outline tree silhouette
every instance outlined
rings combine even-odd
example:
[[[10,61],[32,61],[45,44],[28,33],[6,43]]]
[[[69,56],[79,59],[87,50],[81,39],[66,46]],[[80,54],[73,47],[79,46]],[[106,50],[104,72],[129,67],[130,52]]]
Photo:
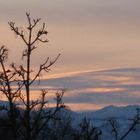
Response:
[[[140,116],[139,112],[140,114],[140,109],[138,108],[136,109],[137,113],[131,120],[130,118],[131,124],[127,127],[129,128],[125,128],[127,129],[122,133],[120,133],[120,130],[118,126],[118,121],[114,118],[112,118],[108,119],[109,125],[111,126],[112,132],[114,135],[115,140],[123,140],[129,136],[131,132],[132,134],[133,130],[134,132],[136,128],[140,123]]]
[[[39,139],[41,133],[47,124],[52,118],[55,119],[55,114],[60,110],[63,105],[61,100],[64,93],[64,90],[58,91],[56,94],[56,105],[54,109],[50,109],[46,110],[48,108],[47,103],[48,105],[48,101],[46,100],[46,96],[48,92],[44,90],[42,90],[41,97],[40,99],[33,100],[30,95],[32,91],[31,92],[31,87],[44,70],[44,72],[48,72],[50,71],[50,67],[55,64],[55,63],[58,59],[60,55],[59,53],[53,61],[51,61],[49,57],[39,66],[37,73],[36,73],[32,70],[31,57],[34,51],[38,48],[40,42],[41,43],[47,43],[48,41],[47,36],[48,32],[46,30],[46,25],[47,24],[43,23],[40,29],[38,29],[37,33],[34,32],[36,28],[40,22],[41,18],[35,19],[31,18],[29,13],[26,13],[28,24],[26,30],[27,28],[27,32],[25,35],[25,31],[19,27],[16,26],[15,22],[12,22],[12,21],[8,23],[11,29],[24,43],[26,47],[25,48],[21,57],[26,59],[26,64],[17,66],[14,62],[7,69],[5,61],[6,63],[8,56],[8,49],[4,46],[3,45],[0,49],[0,62],[2,69],[0,73],[0,90],[6,97],[9,103],[9,107],[7,108],[11,125],[13,129],[14,137],[15,140],[18,139],[32,140]],[[19,105],[17,104],[17,100],[18,101],[22,102],[22,107],[25,109],[19,109]],[[25,92],[24,94],[24,90],[25,88]],[[15,86],[15,88],[12,87]],[[19,112],[17,111],[20,110]]]
[[[83,119],[79,125],[79,127],[78,131],[75,131],[73,139],[76,140],[99,140],[102,133],[102,131],[98,129],[98,128],[93,126],[90,121],[90,120],[85,117],[84,119],[83,117]]]

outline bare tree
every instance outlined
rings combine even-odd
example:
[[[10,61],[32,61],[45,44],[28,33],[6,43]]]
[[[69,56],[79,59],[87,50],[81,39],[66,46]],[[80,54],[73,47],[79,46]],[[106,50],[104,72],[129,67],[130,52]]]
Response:
[[[98,128],[93,126],[90,122],[90,120],[85,117],[81,122],[79,125],[79,127],[78,131],[75,131],[73,139],[76,140],[99,140],[102,133],[102,131],[98,129]]]
[[[14,81],[16,82],[16,80],[14,80],[15,75],[17,74],[15,73],[13,73],[10,69],[6,69],[5,62],[7,61],[8,55],[8,49],[4,46],[3,45],[0,49],[0,62],[2,69],[2,71],[0,73],[0,91],[7,97],[9,104],[9,110],[8,114],[10,119],[10,123],[13,129],[12,128],[14,136],[15,140],[16,138],[16,106],[15,101],[18,94],[19,89],[20,89],[20,84],[19,87],[16,91],[13,91],[12,88],[12,82]],[[4,109],[6,109],[5,107]]]
[[[130,119],[131,123],[127,129],[121,134],[120,132],[120,128],[118,126],[118,121],[114,118],[112,118],[108,119],[109,124],[111,127],[113,135],[114,133],[115,139],[116,140],[123,140],[127,137],[128,137],[129,134],[133,132],[140,123],[140,109],[138,108],[136,109],[137,113],[135,117],[134,115],[134,118]]]
[[[31,56],[34,51],[38,48],[38,44],[39,42],[43,43],[47,43],[48,41],[47,36],[48,32],[46,30],[46,25],[47,24],[43,23],[41,28],[37,31],[37,33],[34,32],[41,19],[40,18],[36,19],[31,18],[29,13],[26,13],[28,23],[27,28],[28,33],[26,35],[24,30],[19,27],[16,26],[14,21],[13,23],[12,21],[8,23],[11,29],[24,43],[26,47],[24,51],[23,52],[22,57],[26,59],[26,66],[22,65],[18,66],[14,63],[11,64],[9,68],[7,68],[5,63],[8,57],[8,49],[4,46],[3,45],[0,49],[0,62],[2,69],[0,73],[0,91],[7,97],[9,104],[9,112],[11,121],[13,125],[12,126],[16,128],[14,129],[15,135],[15,140],[18,134],[22,135],[21,139],[29,140],[33,140],[38,139],[39,136],[42,131],[51,118],[55,119],[55,115],[60,109],[63,106],[62,101],[62,97],[64,93],[64,89],[56,93],[56,105],[54,109],[48,109],[48,111],[44,111],[47,107],[48,101],[46,100],[46,96],[48,92],[44,90],[42,91],[41,98],[36,100],[32,100],[30,95],[31,93],[31,87],[33,84],[41,74],[44,70],[44,72],[49,72],[51,66],[55,64],[55,63],[58,59],[60,55],[59,53],[54,60],[50,62],[50,58],[48,57],[45,62],[42,63],[39,67],[38,71],[35,73],[32,69],[31,60]],[[18,117],[18,122],[20,121],[22,127],[17,129],[16,124],[17,122],[15,114],[17,107],[16,101],[20,101],[19,100],[21,101],[24,107],[23,111]],[[17,87],[13,89],[13,85]],[[24,93],[24,88],[25,90],[25,96]]]

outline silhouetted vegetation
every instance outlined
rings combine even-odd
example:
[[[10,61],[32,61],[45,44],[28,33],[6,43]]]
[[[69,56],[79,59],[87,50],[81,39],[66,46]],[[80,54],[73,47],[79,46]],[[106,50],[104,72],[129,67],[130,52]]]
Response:
[[[14,63],[13,63],[8,67],[7,68],[6,63],[8,56],[8,49],[4,46],[3,45],[0,49],[0,62],[2,70],[1,69],[0,76],[0,90],[5,97],[7,98],[9,105],[6,109],[7,111],[7,121],[9,125],[9,128],[13,128],[11,130],[13,134],[14,139],[24,139],[26,140],[39,139],[40,135],[48,123],[51,119],[55,119],[55,115],[62,107],[62,100],[61,100],[64,93],[64,89],[56,93],[56,106],[51,110],[47,110],[48,108],[48,102],[46,96],[48,92],[44,90],[42,91],[40,99],[33,100],[30,96],[31,92],[31,88],[32,84],[36,81],[43,71],[45,72],[49,72],[51,66],[56,62],[60,55],[59,53],[53,61],[51,61],[49,57],[39,66],[38,71],[36,74],[32,68],[31,60],[31,56],[33,53],[38,47],[39,42],[43,43],[47,43],[48,42],[47,37],[48,32],[46,30],[46,25],[47,24],[43,23],[42,27],[38,29],[37,33],[33,31],[35,31],[41,19],[33,19],[31,18],[29,13],[26,14],[28,23],[27,27],[27,31],[25,31],[19,27],[16,26],[15,22],[9,22],[9,25],[11,29],[24,43],[26,47],[25,48],[22,55],[22,58],[26,59],[26,63],[24,67],[24,65],[19,65],[19,66]],[[17,103],[19,100],[21,105],[22,103],[22,110]]]
[[[120,127],[119,121],[116,121],[118,120],[114,118],[110,118],[107,120],[109,124],[107,125],[111,127],[111,132],[114,136],[114,140],[123,140],[127,138],[128,136],[129,138],[129,135],[137,129],[137,127],[140,123],[140,115],[139,113],[140,109],[138,108],[136,109],[137,111],[136,117],[135,115],[134,118],[130,119],[129,118],[130,124],[122,133],[121,131],[119,125]]]
[[[51,67],[59,58],[60,54],[58,54],[54,60],[50,60],[49,56],[38,68],[38,70],[36,73],[32,68],[31,57],[35,50],[39,48],[39,43],[48,43],[46,25],[44,22],[41,27],[36,30],[41,20],[40,18],[36,19],[32,19],[29,13],[26,13],[28,23],[25,32],[21,27],[16,26],[15,22],[9,22],[10,29],[15,33],[17,37],[21,39],[24,43],[25,47],[22,54],[22,58],[26,60],[25,65],[17,65],[16,63],[12,63],[7,67],[6,63],[8,59],[8,54],[9,52],[7,47],[3,46],[0,47],[0,63],[1,67],[0,76],[0,90],[3,96],[5,96],[8,104],[0,105],[0,139],[5,140],[99,140],[104,132],[92,124],[89,119],[85,118],[78,125],[74,125],[74,121],[70,115],[63,115],[63,111],[65,111],[66,107],[62,101],[62,98],[65,92],[63,89],[56,91],[55,101],[56,105],[52,108],[49,107],[47,97],[48,91],[44,90],[41,91],[40,98],[36,99],[31,99],[31,87],[38,79],[43,72],[49,72]],[[127,138],[131,132],[133,132],[140,123],[139,109],[137,109],[137,113],[131,121],[132,122],[129,127],[125,129],[124,133],[120,133],[120,130],[118,126],[119,122],[113,118],[108,119],[108,123],[107,125],[111,128],[111,132],[115,140],[123,140]]]

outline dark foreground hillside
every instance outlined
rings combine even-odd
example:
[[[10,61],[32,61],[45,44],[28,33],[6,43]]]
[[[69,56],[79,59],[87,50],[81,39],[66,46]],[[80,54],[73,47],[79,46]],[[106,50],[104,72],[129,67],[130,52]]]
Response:
[[[137,113],[136,109],[140,108],[140,106],[136,105],[135,106],[133,105],[134,106],[121,107],[109,106],[97,111],[89,112],[74,112],[66,108],[62,108],[56,115],[56,118],[51,119],[47,125],[46,126],[44,131],[42,131],[41,136],[42,134],[41,139],[46,140],[114,140],[115,138],[115,133],[114,133],[111,125],[109,122],[113,121],[118,132],[118,139],[115,140],[120,140],[121,137],[130,127],[133,122],[133,119],[136,118]],[[0,114],[0,138],[3,140],[13,140],[14,135],[12,132],[12,126],[8,119],[8,115],[6,110],[1,109]],[[139,140],[140,134],[140,128],[139,124],[137,124],[132,131],[128,134],[124,140]],[[18,136],[20,140],[24,140],[24,137],[22,137]],[[22,129],[22,123],[21,126],[16,126],[20,129]],[[34,111],[31,115],[35,115]],[[17,119],[18,123],[21,121]],[[19,112],[23,112],[23,110],[18,112],[19,115]]]

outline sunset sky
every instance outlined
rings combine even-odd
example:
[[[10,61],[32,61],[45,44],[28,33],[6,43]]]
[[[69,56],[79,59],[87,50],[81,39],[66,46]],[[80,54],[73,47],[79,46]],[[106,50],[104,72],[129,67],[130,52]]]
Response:
[[[17,60],[17,58],[21,58],[19,54],[22,50],[24,46],[15,36],[10,30],[7,23],[9,21],[15,21],[20,27],[25,26],[26,28],[26,18],[25,13],[30,12],[32,16],[36,18],[41,17],[43,22],[47,22],[47,29],[49,33],[48,35],[49,43],[45,45],[38,50],[33,57],[33,65],[36,66],[42,62],[47,56],[54,58],[58,53],[62,54],[53,71],[55,73],[73,71],[77,71],[92,70],[116,68],[131,67],[140,67],[139,59],[140,61],[140,1],[138,0],[81,0],[38,0],[26,0],[22,1],[16,0],[0,0],[0,44],[4,44],[8,47],[10,51],[10,56],[9,60],[12,61]],[[15,55],[15,51],[17,52]]]
[[[140,98],[139,93],[139,78],[139,70],[130,68],[135,68],[140,67],[140,0],[22,0],[24,1],[16,0],[0,0],[0,45],[6,45],[9,49],[9,61],[10,63],[14,61],[19,64],[24,64],[24,61],[21,61],[21,55],[25,45],[15,35],[10,29],[8,25],[8,21],[15,21],[17,26],[26,29],[27,25],[26,12],[30,12],[32,18],[40,18],[42,19],[41,23],[45,22],[47,25],[48,37],[49,43],[45,44],[46,45],[40,44],[37,52],[36,50],[32,57],[32,66],[36,68],[49,56],[53,60],[60,52],[62,57],[57,61],[49,76],[54,79],[43,82],[43,89],[49,86],[53,88],[64,88],[68,89],[65,95],[64,99],[74,110],[78,110],[81,108],[89,110],[103,107],[110,104],[117,105],[122,105],[135,104],[139,103]],[[115,71],[111,71],[95,73],[91,73],[96,70],[115,69],[119,68],[129,68],[124,71],[122,69]],[[48,75],[45,75],[44,80],[48,79]],[[87,72],[91,72],[89,77]],[[32,90],[37,90],[34,86]],[[37,29],[40,29],[39,25]],[[76,78],[79,74],[81,75]]]

